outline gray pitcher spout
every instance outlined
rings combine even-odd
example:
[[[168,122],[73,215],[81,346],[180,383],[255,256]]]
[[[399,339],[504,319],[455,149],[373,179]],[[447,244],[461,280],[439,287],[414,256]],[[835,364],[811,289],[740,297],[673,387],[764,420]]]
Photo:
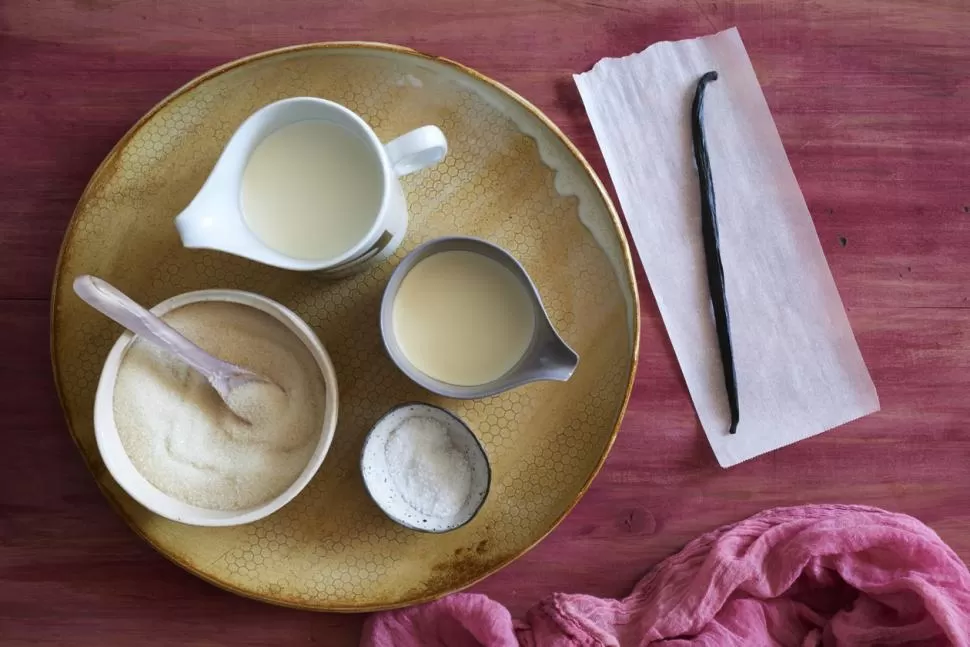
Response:
[[[538,290],[521,264],[502,248],[481,239],[455,236],[449,236],[421,244],[405,257],[394,271],[385,290],[381,306],[381,328],[385,349],[401,370],[417,383],[435,393],[451,398],[472,399],[491,396],[532,382],[543,381],[567,381],[573,376],[580,358],[557,333],[544,307]],[[449,384],[425,375],[410,363],[398,345],[394,334],[392,313],[395,296],[405,276],[417,263],[431,255],[446,251],[469,251],[484,255],[500,263],[515,275],[532,298],[534,307],[534,333],[528,349],[520,361],[502,377],[486,384],[467,386]]]
[[[571,378],[578,364],[579,356],[550,328],[547,334],[548,338],[536,349],[534,363],[532,371],[536,379],[559,381],[566,381]]]

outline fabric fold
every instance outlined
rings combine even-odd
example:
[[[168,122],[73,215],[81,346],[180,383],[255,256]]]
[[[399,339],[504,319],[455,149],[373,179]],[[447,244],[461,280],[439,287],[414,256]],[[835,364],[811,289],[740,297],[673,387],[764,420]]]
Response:
[[[970,573],[964,563],[932,530],[914,518],[870,507],[842,505],[814,505],[773,509],[703,535],[649,572],[623,600],[606,600],[584,595],[554,594],[531,609],[522,622],[514,622],[505,607],[481,594],[456,594],[422,606],[377,614],[367,620],[361,644],[365,647],[544,647],[607,646],[724,647],[760,645],[787,647],[878,645],[947,645],[970,647]]]

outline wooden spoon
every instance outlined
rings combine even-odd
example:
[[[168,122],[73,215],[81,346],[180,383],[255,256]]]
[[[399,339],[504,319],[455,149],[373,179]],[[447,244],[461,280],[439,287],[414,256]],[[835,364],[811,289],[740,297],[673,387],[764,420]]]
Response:
[[[202,375],[215,390],[233,413],[247,422],[251,421],[253,414],[252,398],[248,397],[233,397],[233,391],[249,385],[268,385],[272,391],[281,391],[280,387],[266,378],[246,369],[214,357],[185,337],[162,320],[102,279],[89,275],[83,275],[76,278],[73,284],[74,290],[79,297],[94,308],[141,338],[178,358]]]

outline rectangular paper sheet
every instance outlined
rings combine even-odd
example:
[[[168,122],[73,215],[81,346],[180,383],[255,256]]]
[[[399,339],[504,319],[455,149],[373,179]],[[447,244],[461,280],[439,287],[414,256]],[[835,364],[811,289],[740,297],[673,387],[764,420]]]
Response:
[[[806,438],[878,410],[878,397],[853,335],[810,215],[752,66],[736,28],[709,37],[656,44],[642,52],[620,59],[605,59],[575,78],[702,426],[721,466],[727,467]],[[720,77],[707,87],[704,109],[705,130],[712,166],[717,214],[739,394],[740,420],[736,436],[728,434],[730,416],[707,281],[701,228],[698,178],[693,159],[690,120],[691,103],[699,76],[714,69]]]

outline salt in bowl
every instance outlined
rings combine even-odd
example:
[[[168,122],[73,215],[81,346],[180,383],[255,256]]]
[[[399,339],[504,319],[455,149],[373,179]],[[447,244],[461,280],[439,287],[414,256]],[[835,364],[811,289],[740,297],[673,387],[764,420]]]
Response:
[[[405,527],[423,532],[440,533],[451,531],[466,525],[475,517],[487,498],[491,480],[491,470],[488,458],[478,439],[462,420],[442,408],[422,403],[407,403],[392,409],[376,423],[366,438],[361,457],[361,470],[365,486],[371,498],[390,519]],[[413,417],[426,417],[440,422],[448,432],[451,441],[465,457],[471,473],[470,493],[456,514],[445,517],[435,517],[421,512],[406,501],[393,481],[386,451],[391,435],[406,420]]]

